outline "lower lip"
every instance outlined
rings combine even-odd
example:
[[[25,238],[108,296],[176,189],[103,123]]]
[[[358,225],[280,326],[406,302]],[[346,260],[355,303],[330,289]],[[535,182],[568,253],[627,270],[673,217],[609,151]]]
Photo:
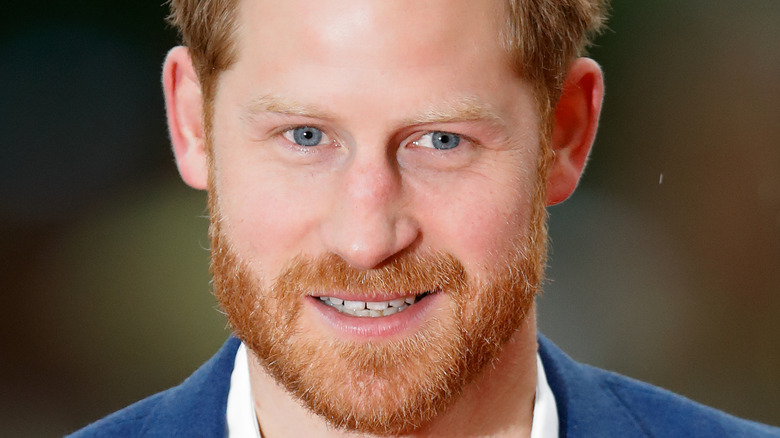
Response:
[[[406,335],[417,332],[437,306],[442,293],[436,293],[427,296],[423,299],[400,312],[388,316],[376,317],[358,317],[342,313],[330,306],[321,302],[320,298],[312,297],[307,297],[306,304],[314,314],[318,315],[327,327],[332,330],[340,337],[356,341],[377,340],[383,340]]]

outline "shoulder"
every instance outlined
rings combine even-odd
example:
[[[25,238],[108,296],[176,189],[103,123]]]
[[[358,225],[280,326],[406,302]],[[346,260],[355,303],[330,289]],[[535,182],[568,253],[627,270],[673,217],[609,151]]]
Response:
[[[75,438],[98,437],[134,437],[138,436],[157,437],[211,437],[224,435],[227,398],[230,386],[230,376],[232,372],[236,353],[241,341],[231,337],[215,355],[182,383],[177,386],[140,401],[108,416],[74,433],[71,437]]]
[[[539,352],[543,362],[547,379],[555,397],[560,419],[561,428],[567,437],[588,436],[658,437],[780,437],[780,429],[738,418],[665,390],[615,373],[578,363],[570,358],[547,339],[539,336]]]
[[[119,411],[113,413],[68,436],[72,438],[103,437],[128,437],[141,435],[145,423],[150,414],[158,404],[161,399],[165,397],[169,390],[154,395],[130,405]]]
[[[602,383],[602,387],[618,400],[650,436],[711,437],[780,437],[780,429],[735,417],[726,413],[701,404],[671,392],[618,374],[584,366]]]

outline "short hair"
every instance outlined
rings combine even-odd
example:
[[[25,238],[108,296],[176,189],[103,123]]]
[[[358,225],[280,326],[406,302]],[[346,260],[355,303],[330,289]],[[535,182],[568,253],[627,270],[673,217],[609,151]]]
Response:
[[[566,73],[572,61],[583,54],[594,38],[603,28],[606,18],[609,0],[507,0],[507,26],[499,37],[509,53],[514,69],[533,85],[541,119],[548,124],[545,128],[551,131],[551,119],[555,105],[559,99]],[[189,48],[193,63],[201,85],[204,101],[204,117],[208,125],[213,110],[212,104],[219,74],[229,68],[237,58],[234,38],[239,0],[169,0],[170,10],[168,21],[178,30],[182,43]]]

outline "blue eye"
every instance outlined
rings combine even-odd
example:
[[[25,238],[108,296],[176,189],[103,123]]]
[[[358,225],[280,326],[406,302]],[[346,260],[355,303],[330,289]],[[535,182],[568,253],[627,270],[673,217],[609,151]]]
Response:
[[[422,147],[433,148],[439,150],[446,150],[455,148],[462,141],[458,135],[451,133],[438,131],[434,131],[424,135],[418,140],[413,143],[416,145]]]
[[[316,146],[322,143],[324,138],[326,142],[329,141],[328,137],[320,129],[310,126],[302,126],[284,132],[284,138],[301,146],[308,147]]]
[[[432,135],[432,143],[435,149],[451,149],[455,147],[459,144],[460,140],[459,136],[450,133],[442,132],[433,132]]]

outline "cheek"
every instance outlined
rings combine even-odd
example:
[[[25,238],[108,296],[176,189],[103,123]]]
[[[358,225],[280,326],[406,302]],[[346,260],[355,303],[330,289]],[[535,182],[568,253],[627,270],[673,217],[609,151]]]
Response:
[[[517,241],[525,238],[528,233],[532,203],[532,190],[521,190],[526,185],[514,180],[497,181],[480,176],[472,178],[462,178],[454,185],[452,190],[427,193],[421,205],[425,205],[423,219],[424,235],[430,236],[429,243],[451,252],[469,269],[479,271],[495,264],[506,256]]]
[[[224,92],[217,101],[213,127],[212,166],[214,190],[217,194],[224,232],[236,254],[247,262],[262,265],[263,272],[277,272],[290,258],[306,251],[318,219],[327,205],[326,185],[316,173],[300,169],[292,169],[279,161],[273,150],[266,144],[251,141],[243,137],[239,119],[229,102],[237,99]]]
[[[246,261],[261,264],[265,272],[277,272],[287,260],[300,253],[306,251],[307,243],[313,236],[323,204],[326,197],[321,193],[323,185],[312,181],[305,175],[291,175],[249,154],[235,154],[225,153],[215,158],[215,186],[219,199],[219,206],[223,219],[223,228],[236,253]]]

